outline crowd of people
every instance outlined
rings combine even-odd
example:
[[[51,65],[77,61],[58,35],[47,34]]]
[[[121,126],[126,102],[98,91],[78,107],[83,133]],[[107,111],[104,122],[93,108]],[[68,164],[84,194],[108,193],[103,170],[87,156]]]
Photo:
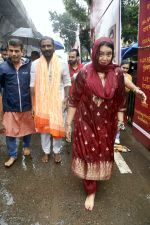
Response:
[[[6,168],[12,166],[17,158],[17,145],[16,138],[22,137],[23,141],[23,153],[25,156],[30,155],[30,149],[31,135],[35,133],[40,133],[41,137],[41,144],[43,152],[42,162],[46,164],[49,160],[51,143],[53,147],[54,161],[59,164],[62,161],[60,152],[62,143],[62,138],[66,136],[66,141],[71,142],[71,137],[73,133],[72,162],[71,167],[74,174],[83,180],[83,185],[87,196],[85,202],[85,208],[90,211],[93,209],[95,196],[97,189],[97,181],[102,180],[108,180],[111,176],[114,159],[114,144],[118,128],[118,124],[123,124],[123,116],[119,117],[118,112],[122,115],[125,109],[125,89],[129,89],[133,91],[144,101],[146,101],[146,97],[144,93],[127,78],[120,66],[113,64],[114,50],[114,45],[110,38],[103,37],[95,41],[92,51],[91,63],[83,66],[79,60],[79,54],[76,49],[72,49],[69,53],[69,57],[68,64],[62,60],[56,55],[53,38],[48,37],[43,37],[40,42],[40,46],[41,54],[34,60],[30,60],[22,57],[23,53],[23,43],[18,39],[12,39],[8,41],[7,51],[8,55],[7,59],[3,58],[3,62],[0,65],[0,81],[3,105],[3,125],[5,130],[6,142],[9,158],[5,163]],[[64,118],[64,112],[67,112],[67,119]]]

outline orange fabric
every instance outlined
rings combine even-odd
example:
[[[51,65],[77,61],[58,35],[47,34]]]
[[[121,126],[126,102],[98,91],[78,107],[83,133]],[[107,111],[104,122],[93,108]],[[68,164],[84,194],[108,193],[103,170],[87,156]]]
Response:
[[[60,65],[59,61],[58,56],[54,53],[49,65],[48,65],[46,60],[44,56],[41,56],[37,65],[36,69],[35,90],[34,108],[35,114],[35,125],[37,132],[44,133],[50,133],[53,137],[58,138],[64,137],[65,133],[64,128],[63,116],[62,107],[62,103],[60,90],[61,74]],[[49,67],[50,65],[50,71],[51,79],[49,79]]]

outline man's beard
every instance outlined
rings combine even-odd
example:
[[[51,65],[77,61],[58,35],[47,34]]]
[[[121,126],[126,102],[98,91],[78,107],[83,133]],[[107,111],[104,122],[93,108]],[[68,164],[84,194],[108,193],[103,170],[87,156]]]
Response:
[[[78,62],[76,61],[70,61],[69,59],[69,64],[73,66],[74,65]]]
[[[16,57],[10,57],[11,61],[14,63],[19,63],[21,59],[22,58]]]
[[[45,58],[50,59],[53,55],[54,52],[47,51],[43,51],[43,54]]]

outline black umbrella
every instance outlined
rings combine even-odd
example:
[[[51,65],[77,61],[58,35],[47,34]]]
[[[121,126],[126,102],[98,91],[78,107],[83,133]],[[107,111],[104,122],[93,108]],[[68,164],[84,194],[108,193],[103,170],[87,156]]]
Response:
[[[30,28],[24,28],[22,27],[18,29],[11,34],[10,35],[11,37],[15,37],[21,39],[25,45],[26,43],[27,47],[28,45],[39,46],[39,41],[42,37],[42,36],[39,32],[35,31],[34,31]],[[55,49],[57,50],[64,49],[64,47],[59,41],[55,41],[54,39]]]
[[[26,51],[27,54],[28,50],[28,46],[31,45],[35,47],[39,47],[39,41],[42,37],[42,35],[38,32],[30,28],[27,28],[21,27],[19,28],[12,33],[8,33],[3,36],[4,37],[8,39],[8,37],[12,37],[17,38],[21,40],[22,40],[23,44],[27,46]],[[59,41],[55,41],[54,39],[55,49],[57,50],[64,49],[64,47]]]
[[[10,34],[11,37],[20,38],[18,39],[22,40],[22,42],[28,46],[28,45],[39,46],[39,41],[42,36],[39,32],[35,31],[34,31],[30,28],[25,28],[21,27],[17,29],[17,30]]]

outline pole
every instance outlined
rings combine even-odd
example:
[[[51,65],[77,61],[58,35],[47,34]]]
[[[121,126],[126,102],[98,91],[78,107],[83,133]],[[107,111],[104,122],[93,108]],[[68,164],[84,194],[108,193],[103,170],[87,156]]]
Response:
[[[76,35],[76,39],[78,44],[78,50],[81,58],[81,45],[79,36],[80,32],[80,25],[78,24]]]

